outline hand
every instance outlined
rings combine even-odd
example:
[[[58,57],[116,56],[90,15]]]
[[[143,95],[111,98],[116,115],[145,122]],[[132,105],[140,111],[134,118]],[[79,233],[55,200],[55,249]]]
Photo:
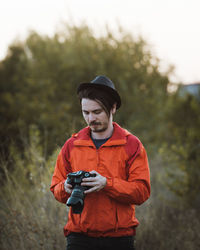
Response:
[[[103,189],[106,185],[107,181],[106,177],[105,177],[101,175],[97,172],[93,170],[93,171],[89,172],[92,174],[96,174],[96,176],[95,177],[83,178],[82,181],[81,185],[83,186],[87,186],[91,188],[87,190],[84,193],[86,194],[99,191],[99,190]]]
[[[72,191],[72,185],[67,183],[67,179],[64,183],[64,188],[66,192],[70,194]]]

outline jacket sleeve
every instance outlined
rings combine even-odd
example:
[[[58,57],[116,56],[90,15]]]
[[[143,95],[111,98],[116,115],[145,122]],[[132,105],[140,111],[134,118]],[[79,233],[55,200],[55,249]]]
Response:
[[[69,173],[71,168],[69,162],[65,159],[64,158],[64,149],[62,148],[57,158],[57,159],[53,175],[50,189],[54,196],[59,202],[66,203],[67,199],[69,198],[70,194],[66,193],[64,187],[64,183],[67,178],[67,174]]]
[[[138,205],[142,204],[145,201],[149,198],[150,194],[150,173],[148,163],[147,155],[145,150],[142,144],[140,144],[140,152],[131,164],[128,171],[128,177],[127,181],[119,178],[113,178],[107,177],[107,184],[105,188],[103,189],[106,191],[108,195],[114,199],[124,203],[128,203]]]

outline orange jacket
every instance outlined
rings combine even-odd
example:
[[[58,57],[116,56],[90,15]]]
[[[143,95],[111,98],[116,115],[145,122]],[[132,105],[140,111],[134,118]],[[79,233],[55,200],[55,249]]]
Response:
[[[112,137],[97,150],[90,137],[90,127],[82,129],[79,133],[73,135],[63,146],[58,156],[51,184],[51,190],[58,201],[65,203],[70,195],[64,191],[64,183],[69,172],[74,172],[80,170],[89,171],[96,170],[98,173],[107,178],[107,183],[105,187],[98,192],[91,193],[86,195],[84,203],[84,208],[81,214],[74,214],[70,208],[68,215],[68,221],[64,228],[65,236],[71,232],[81,232],[93,237],[106,236],[120,236],[133,235],[135,232],[135,228],[139,223],[135,216],[135,205],[139,205],[149,198],[150,192],[150,177],[147,156],[144,148],[138,138],[131,134],[126,130],[122,129],[118,124],[114,123],[114,131]]]

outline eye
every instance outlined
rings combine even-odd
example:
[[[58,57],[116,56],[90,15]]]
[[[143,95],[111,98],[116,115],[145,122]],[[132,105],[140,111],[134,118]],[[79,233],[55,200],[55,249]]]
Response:
[[[89,113],[90,112],[84,110],[82,111],[84,115],[88,115]]]
[[[96,110],[95,109],[94,114],[99,114],[103,111],[101,110]]]

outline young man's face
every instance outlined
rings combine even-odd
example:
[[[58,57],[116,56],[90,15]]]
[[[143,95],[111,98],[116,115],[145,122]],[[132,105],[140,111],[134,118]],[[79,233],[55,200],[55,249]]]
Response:
[[[93,133],[98,133],[106,131],[112,124],[112,116],[111,114],[109,118],[105,111],[98,102],[95,101],[90,99],[83,98],[81,102],[82,107],[82,111],[84,119],[91,129]]]

